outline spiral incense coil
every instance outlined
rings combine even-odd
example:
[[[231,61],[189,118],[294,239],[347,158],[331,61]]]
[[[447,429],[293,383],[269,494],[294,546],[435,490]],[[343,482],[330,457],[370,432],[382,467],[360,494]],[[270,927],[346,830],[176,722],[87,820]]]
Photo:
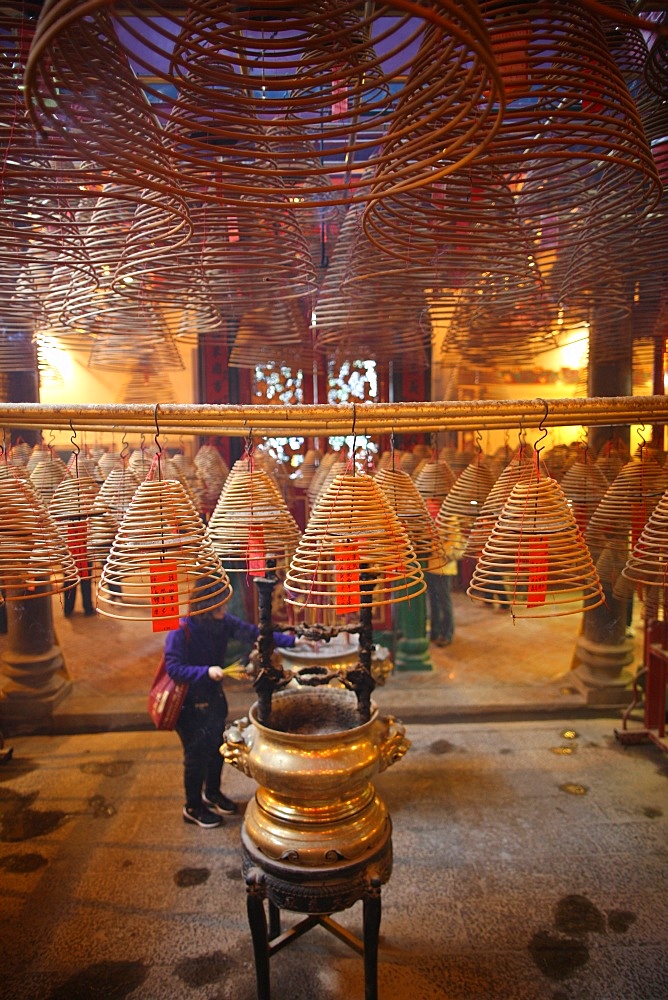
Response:
[[[176,478],[185,485],[187,484],[187,492],[194,497],[194,505],[200,514],[205,510],[207,499],[207,489],[204,481],[193,461],[183,454],[177,453],[172,456],[172,460],[177,472]]]
[[[668,495],[664,493],[650,516],[624,566],[622,574],[625,580],[643,587],[662,588],[665,592],[668,569]]]
[[[443,502],[436,518],[436,527],[443,537],[450,536],[452,523],[451,518],[456,517],[462,537],[462,544],[466,544],[474,523],[481,513],[486,499],[493,485],[492,474],[484,462],[477,456],[463,471],[450,489]]]
[[[26,466],[29,473],[31,473],[39,463],[52,457],[57,458],[54,455],[50,446],[43,443],[34,445]]]
[[[314,478],[322,458],[321,454],[317,449],[311,448],[305,452],[303,460],[291,478],[295,486],[303,490],[307,490]]]
[[[310,509],[314,508],[317,504],[319,499],[329,487],[332,482],[338,477],[346,473],[348,466],[348,462],[337,455],[337,460],[327,465],[323,471],[322,476],[315,476],[312,481],[307,491],[307,495]]]
[[[272,561],[277,571],[287,569],[299,541],[300,532],[280,493],[267,473],[254,467],[250,462],[245,471],[232,472],[208,523],[209,538],[228,572],[241,572],[266,576],[268,560]]]
[[[561,488],[571,505],[575,519],[583,535],[592,516],[607,490],[609,485],[607,478],[587,449],[583,456],[570,465],[560,481]]]
[[[198,614],[223,605],[230,599],[232,592],[228,577],[207,535],[205,526],[178,481],[160,479],[140,484],[120,524],[100,579],[97,598],[97,611],[108,617],[152,622],[154,632],[177,628],[179,618],[184,614]],[[216,585],[212,588],[199,583],[204,578],[214,578]],[[199,592],[192,593],[197,584]]]
[[[275,300],[271,308],[253,309],[245,313],[238,326],[230,352],[229,363],[236,367],[248,367],[255,369],[258,365],[271,363],[309,370],[313,370],[314,358],[309,324],[299,303],[293,300],[283,301]]]
[[[146,198],[155,207],[154,221],[161,215],[168,227],[162,228],[161,239],[168,233],[172,247],[188,240],[191,229],[177,174],[166,187],[163,180],[169,169],[162,133],[144,91],[139,85],[130,59],[117,40],[113,22],[104,0],[87,8],[86,16],[79,16],[70,3],[63,19],[58,21],[60,1],[43,9],[26,67],[26,86],[31,95],[28,102],[35,121],[44,132],[51,131],[69,143],[84,161],[92,163],[105,172],[106,179],[128,188],[136,197],[142,189],[150,191]],[[48,39],[48,49],[43,51],[45,35]]]
[[[99,484],[104,480],[96,460],[89,455],[79,454],[75,452],[70,457],[67,464],[68,472],[75,476],[82,476],[86,475]]]
[[[110,470],[100,488],[99,498],[113,515],[119,523],[122,519],[140,483],[138,476],[130,469],[121,464],[119,459],[119,465]]]
[[[559,484],[551,478],[536,479],[515,484],[493,528],[475,568],[467,594],[475,600],[491,603],[495,598],[517,618],[538,618],[567,615],[591,610],[604,602],[602,588],[590,554]]]
[[[113,470],[118,469],[123,469],[123,461],[119,452],[111,451],[105,451],[100,456],[98,460],[98,467],[103,477],[104,482]]]
[[[39,495],[30,482],[22,478],[12,466],[2,462],[0,468],[0,577],[4,600],[9,601],[54,595],[77,585],[79,577],[75,563],[65,541]]]
[[[52,0],[44,5],[27,69],[25,88],[43,123],[62,117],[76,134],[80,153],[128,179],[143,174],[168,194],[177,186],[185,163],[190,171],[207,167],[235,144],[248,151],[245,159],[236,151],[235,173],[214,180],[204,197],[213,202],[250,193],[244,179],[254,172],[264,183],[252,192],[259,200],[283,190],[283,179],[297,176],[304,207],[332,203],[332,179],[342,180],[337,201],[348,201],[353,183],[356,198],[368,198],[371,192],[351,172],[361,162],[382,168],[386,188],[422,183],[443,156],[456,166],[484,147],[501,121],[502,103],[498,73],[477,8],[453,0],[393,5],[391,18],[383,16],[386,9],[322,0],[293,7],[254,2],[243,7],[229,3],[210,4],[197,0],[166,10],[159,0],[118,5],[109,0],[72,4],[71,0]],[[126,74],[130,58],[147,83],[148,96],[159,103],[167,134],[179,110],[179,96],[189,88],[190,124],[171,149],[168,166],[146,103]],[[267,151],[256,148],[253,119],[267,123]],[[110,108],[94,107],[90,94],[109,94]],[[62,80],[66,96],[59,99],[51,77]],[[122,26],[124,43],[115,32],[108,10]],[[314,142],[320,153],[314,165],[311,154]],[[302,156],[296,155],[303,129]]]
[[[531,482],[538,474],[536,466],[536,457],[522,448],[520,454],[509,463],[501,472],[484,501],[480,514],[472,524],[463,555],[469,558],[479,558],[505,504],[517,482]],[[540,474],[547,478],[547,471],[541,462]]]
[[[145,479],[149,472],[154,459],[155,451],[153,448],[145,448],[142,442],[142,447],[134,450],[129,457],[127,467],[137,478],[140,482]]]
[[[374,480],[384,494],[407,533],[416,556],[423,566],[432,571],[445,565],[446,559],[441,540],[425,502],[408,472],[400,470],[383,469],[377,471]]]
[[[203,444],[198,450],[194,457],[194,463],[202,479],[205,489],[203,501],[203,510],[208,516],[213,511],[230,472],[228,467],[218,449],[214,445]]]
[[[53,455],[38,463],[30,473],[30,480],[33,486],[47,506],[61,481],[69,476],[67,467],[58,456]]]
[[[515,88],[502,127],[483,156],[505,171],[512,168],[523,174],[518,208],[526,221],[559,217],[559,244],[565,247],[578,229],[592,236],[631,227],[634,216],[643,215],[661,192],[643,129],[627,87],[609,52],[600,21],[575,0],[561,0],[550,5],[549,13],[539,6],[529,10],[510,2],[482,0],[480,7],[489,32],[491,47],[497,53],[502,46],[515,74]],[[546,240],[552,235],[537,225]],[[545,123],[536,130],[537,118]]]
[[[340,614],[358,612],[363,600],[373,605],[382,605],[409,600],[426,590],[423,574],[407,534],[382,491],[371,477],[344,473],[336,477],[319,499],[310,517],[285,579],[285,602],[299,608],[329,608]]]
[[[165,403],[176,403],[176,395],[169,375],[159,370],[150,372],[139,370],[132,373],[119,394],[118,401],[125,403],[145,403],[157,399]]]
[[[439,459],[425,463],[415,480],[415,486],[427,505],[433,517],[437,515],[440,505],[455,482],[455,476],[447,461]]]
[[[609,484],[615,479],[624,466],[625,462],[628,458],[628,455],[622,456],[611,444],[606,444],[601,450],[596,458],[596,465],[604,474]]]
[[[587,543],[596,559],[607,543],[624,550],[638,539],[649,517],[661,498],[668,484],[668,472],[653,459],[644,458],[640,461],[634,459],[626,463],[610,485],[590,519],[586,533]]]

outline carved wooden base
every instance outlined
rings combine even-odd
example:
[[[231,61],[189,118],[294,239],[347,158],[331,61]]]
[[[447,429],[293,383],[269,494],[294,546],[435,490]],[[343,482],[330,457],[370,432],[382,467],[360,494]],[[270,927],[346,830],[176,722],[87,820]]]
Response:
[[[388,819],[386,838],[372,856],[356,863],[308,869],[271,861],[259,853],[242,828],[243,871],[247,888],[247,910],[255,958],[258,1000],[270,1000],[270,983],[269,964],[271,956],[316,925],[322,926],[364,957],[365,983],[365,1000],[377,1000],[377,969],[378,943],[381,915],[381,887],[390,877],[392,866],[391,825]],[[348,908],[361,899],[363,903],[363,941],[358,939],[333,919],[331,914]],[[280,909],[309,914],[293,926],[281,934]]]

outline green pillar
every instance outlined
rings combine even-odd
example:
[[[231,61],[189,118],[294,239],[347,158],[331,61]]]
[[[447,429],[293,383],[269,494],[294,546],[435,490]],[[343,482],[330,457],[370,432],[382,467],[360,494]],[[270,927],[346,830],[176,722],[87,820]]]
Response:
[[[418,596],[394,605],[393,611],[395,632],[397,636],[394,667],[397,671],[423,671],[433,669],[430,656],[429,640],[427,634],[427,601],[426,592]]]

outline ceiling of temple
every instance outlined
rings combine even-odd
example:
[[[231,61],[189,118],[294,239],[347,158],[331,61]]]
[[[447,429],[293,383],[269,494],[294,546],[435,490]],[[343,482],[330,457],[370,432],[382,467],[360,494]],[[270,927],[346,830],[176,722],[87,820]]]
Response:
[[[668,232],[664,187],[668,174],[668,16],[665,3],[485,0],[380,4],[319,1],[292,6],[276,0],[239,5],[205,0],[131,2],[48,0],[42,4],[4,2],[0,8],[0,135],[4,136],[1,258],[0,372],[15,364],[18,335],[87,350],[91,367],[116,371],[179,363],[179,347],[209,337],[224,343],[234,365],[310,365],[314,358],[364,356],[425,363],[488,365],[528,362],[594,316],[608,331],[607,356],[614,361],[627,318],[637,339],[665,336],[668,325]]]

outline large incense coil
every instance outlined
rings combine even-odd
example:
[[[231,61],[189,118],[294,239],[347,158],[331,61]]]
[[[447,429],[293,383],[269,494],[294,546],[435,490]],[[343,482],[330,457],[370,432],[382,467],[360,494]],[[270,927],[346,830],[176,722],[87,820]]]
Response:
[[[668,483],[668,470],[663,468],[653,459],[644,457],[640,461],[633,459],[627,462],[610,485],[592,516],[587,527],[586,538],[588,545],[596,559],[607,544],[624,550],[638,539],[649,517],[662,496]]]
[[[141,447],[133,450],[128,460],[128,469],[133,472],[140,482],[144,480],[150,471],[155,455],[155,449],[144,447],[143,442]]]
[[[540,6],[528,9],[498,0],[482,0],[480,5],[494,50],[499,42],[513,51],[515,67],[525,74],[524,90],[513,97],[503,124],[485,158],[506,170],[512,167],[522,176],[519,210],[528,221],[558,216],[561,246],[565,246],[576,229],[588,229],[590,236],[628,228],[634,214],[643,214],[660,192],[642,126],[627,87],[609,52],[601,22],[573,0],[551,3],[548,17]],[[536,130],[536,119],[545,117],[545,126]],[[595,202],[596,218],[580,207],[590,209]]]
[[[326,467],[322,477],[314,477],[307,491],[307,495],[310,507],[313,508],[317,504],[319,499],[329,487],[332,482],[338,477],[346,472],[349,467],[347,460],[342,459],[340,455],[337,455],[337,460]]]
[[[308,489],[316,473],[322,458],[321,454],[316,448],[308,448],[302,462],[291,477],[294,485],[304,490]]]
[[[436,526],[443,537],[448,537],[451,532],[452,518],[457,518],[462,540],[462,545],[466,543],[475,521],[480,516],[485,501],[493,485],[492,474],[484,462],[478,455],[462,472],[444,499],[436,518]]]
[[[407,533],[416,555],[424,567],[433,570],[445,565],[446,559],[441,540],[425,502],[408,472],[400,470],[383,469],[377,471],[374,480],[385,495]]]
[[[230,472],[228,467],[218,449],[211,445],[202,445],[194,457],[194,463],[202,479],[205,488],[203,498],[200,497],[200,502],[203,502],[203,510],[208,515],[213,511]]]
[[[593,514],[608,488],[609,483],[603,471],[597,464],[593,456],[586,450],[583,456],[571,464],[560,481],[561,488],[571,505],[575,519],[582,533],[585,534],[586,528]]]
[[[245,313],[239,324],[230,350],[229,363],[236,367],[248,367],[255,369],[258,365],[271,363],[295,368],[313,369],[314,359],[310,327],[300,303],[296,301],[283,301],[279,299],[269,308],[254,309]]]
[[[100,488],[99,499],[103,501],[107,508],[115,517],[118,522],[122,519],[141,481],[134,471],[121,463],[110,470]]]
[[[27,463],[27,469],[29,473],[32,473],[35,468],[39,463],[52,457],[57,458],[53,453],[51,447],[45,443],[35,444]]]
[[[100,487],[90,475],[82,469],[77,469],[77,475],[70,474],[59,484],[49,503],[49,512],[67,542],[82,579],[91,572],[91,563],[104,561],[111,547],[117,527],[117,521],[100,496]]]
[[[23,479],[12,466],[2,462],[0,467],[0,583],[5,601],[22,600],[56,594],[77,585],[79,578],[76,566],[65,541],[39,495],[28,480]]]
[[[123,468],[123,463],[120,452],[112,451],[105,451],[100,456],[98,460],[98,467],[105,481],[113,470]]]
[[[159,370],[148,371],[144,369],[134,370],[119,393],[118,402],[131,403],[142,403],[157,399],[168,404],[176,401],[176,394],[171,379],[166,372]]]
[[[103,0],[95,8],[89,4],[85,16],[77,17],[69,3],[68,17],[58,24],[58,1],[43,9],[26,67],[26,91],[30,93],[28,104],[35,120],[44,132],[51,131],[67,141],[78,153],[80,158],[104,170],[106,179],[138,196],[140,189],[149,189],[148,200],[156,210],[153,216],[154,223],[162,210],[170,229],[169,242],[174,245],[189,239],[190,226],[178,179],[174,176],[167,188],[158,182],[168,171],[168,161],[163,143],[163,137],[144,90],[140,87],[130,60],[116,40],[116,32]],[[48,54],[40,53],[46,34],[48,38]],[[163,225],[159,242],[165,238],[167,231]]]
[[[311,515],[285,579],[285,601],[299,609],[328,608],[340,614],[359,611],[362,602],[378,605],[402,602],[423,593],[426,588],[423,575],[407,534],[382,491],[371,477],[344,473],[336,477],[319,499]]]
[[[455,481],[455,475],[447,462],[440,459],[434,459],[423,466],[415,480],[415,486],[427,505],[432,516],[436,517],[441,504]]]
[[[495,598],[517,618],[538,618],[567,615],[591,610],[604,602],[603,591],[590,554],[559,484],[553,478],[536,478],[515,484],[494,526],[477,563],[467,592],[474,600],[492,602]]]
[[[310,505],[313,506],[318,495],[327,476],[329,470],[334,463],[342,463],[342,456],[337,452],[329,451],[322,455],[317,468],[307,488],[307,495]],[[343,469],[338,471],[345,471]]]
[[[30,473],[30,479],[33,486],[47,506],[61,481],[69,476],[66,464],[57,456],[53,455],[38,463]]]
[[[514,486],[519,482],[531,481],[536,475],[536,457],[522,447],[518,456],[508,463],[497,478],[484,501],[479,515],[470,528],[463,555],[469,558],[478,559],[482,553],[483,549]],[[547,472],[541,461],[540,471],[547,479]]]
[[[37,105],[42,120],[48,120],[54,93],[49,85],[51,72],[66,83],[68,124],[80,108],[79,132],[89,133],[78,141],[87,158],[98,158],[108,169],[129,179],[145,173],[169,193],[184,161],[192,168],[212,162],[245,132],[254,157],[249,166],[265,183],[254,193],[269,197],[281,188],[283,176],[299,176],[301,196],[308,207],[332,200],[332,177],[343,179],[338,201],[348,201],[353,169],[361,162],[384,168],[386,183],[391,183],[399,149],[403,157],[396,184],[418,184],[444,154],[456,164],[484,146],[501,120],[502,106],[498,74],[477,9],[453,0],[392,6],[393,18],[383,17],[384,9],[331,2],[314,2],[294,8],[255,3],[243,7],[223,2],[214,11],[202,0],[192,0],[166,19],[162,2],[131,3],[120,8],[109,0],[73,5],[70,0],[52,0],[44,5],[25,78],[29,99]],[[191,131],[172,152],[174,161],[165,171],[162,148],[153,135],[146,145],[136,140],[145,121],[144,103],[124,78],[129,56],[145,79],[149,97],[159,103],[168,129],[184,85],[189,82],[198,101],[191,101]],[[212,201],[241,197],[249,190],[243,179],[250,172],[239,164],[238,173],[211,185],[205,196]],[[248,122],[256,115],[271,123],[269,157],[256,157]],[[114,110],[105,114],[98,138],[90,93],[110,93]],[[295,159],[296,121],[304,129],[306,162]],[[309,161],[312,142],[324,139],[326,152],[315,169]],[[88,47],[85,63],[74,45],[84,35]],[[115,34],[107,9],[122,26],[122,37]],[[364,182],[354,190],[357,198],[370,197]],[[422,117],[433,119],[430,132],[417,127]],[[378,140],[388,129],[393,141],[387,149]],[[225,102],[213,107],[214,94],[224,92]],[[468,145],[460,152],[463,135]]]
[[[300,532],[280,493],[267,473],[254,467],[254,463],[248,463],[245,470],[232,470],[217,504],[208,522],[209,537],[228,572],[243,572],[262,576],[266,575],[270,559],[278,572],[287,569],[299,541]]]
[[[190,495],[194,496],[194,504],[198,512],[202,513],[205,509],[207,497],[207,489],[204,480],[200,474],[192,459],[181,453],[175,453],[172,457],[172,461],[177,471],[176,478],[185,485],[187,484],[187,488]]]
[[[100,579],[97,597],[97,611],[108,617],[152,622],[154,632],[178,628],[178,618],[185,614],[198,614],[226,604],[232,592],[228,577],[207,536],[205,526],[179,482],[171,480],[143,481],[139,486],[120,524]],[[218,581],[211,589],[199,583],[205,577]],[[199,590],[193,594],[196,583]]]
[[[621,574],[625,580],[643,587],[660,588],[665,592],[668,569],[668,495],[664,494],[654,509],[627,559]]]
[[[152,341],[137,338],[129,328],[127,334],[112,334],[94,338],[90,347],[88,366],[91,370],[117,371],[127,375],[129,371],[136,369],[158,373],[162,370],[169,371],[181,371],[185,367],[177,344],[170,336],[158,336]],[[124,402],[143,401],[147,400],[128,400]],[[165,386],[173,392],[171,384]],[[148,398],[161,398],[156,396]]]

